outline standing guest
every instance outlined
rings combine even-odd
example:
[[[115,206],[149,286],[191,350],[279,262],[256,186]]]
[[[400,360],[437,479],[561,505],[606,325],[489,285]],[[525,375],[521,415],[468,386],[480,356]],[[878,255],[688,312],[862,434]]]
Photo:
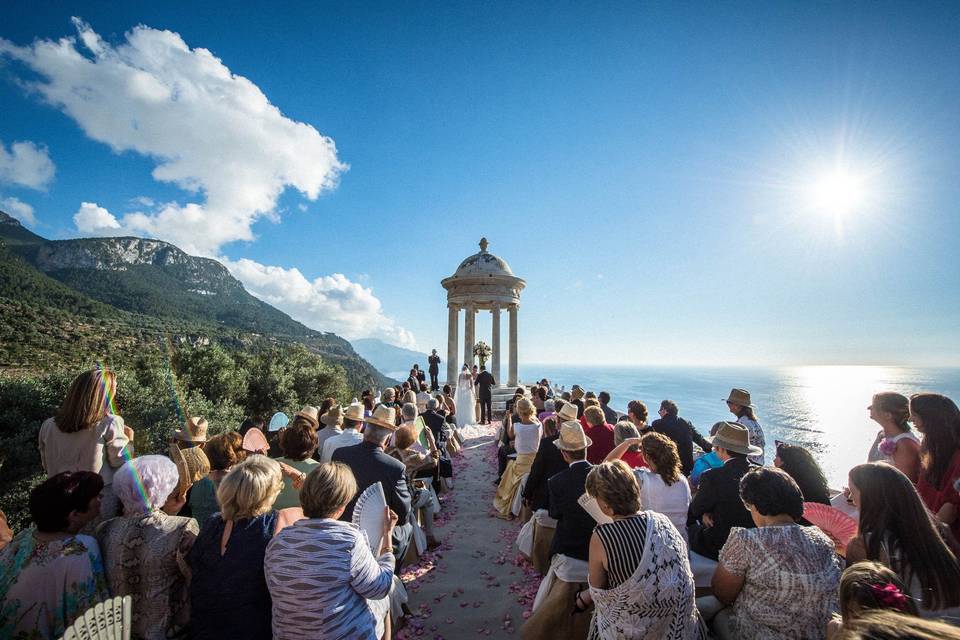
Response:
[[[800,526],[797,522],[803,515],[803,497],[798,486],[788,474],[778,469],[753,468],[740,479],[740,491],[743,502],[748,508],[755,528],[733,528],[721,552],[712,585],[715,598],[731,607],[717,615],[713,626],[720,637],[747,640],[764,640],[770,638],[813,640],[826,638],[826,622],[836,606],[841,567],[832,540],[817,528]]]
[[[419,385],[424,383],[426,379],[425,373],[420,369],[418,364],[414,364],[413,368],[415,373],[418,384],[415,388],[419,388]]]
[[[439,367],[441,360],[435,348],[433,349],[428,359],[430,379],[430,391],[435,391],[440,388],[438,380],[439,372]]]
[[[652,422],[651,428],[654,432],[661,433],[673,440],[677,447],[682,466],[684,476],[690,476],[694,466],[693,451],[694,442],[706,453],[711,452],[711,445],[695,428],[688,420],[679,417],[678,405],[673,401],[668,399],[661,402],[659,410],[660,418]]]
[[[343,422],[344,416],[343,408],[339,405],[335,405],[319,417],[320,423],[324,425],[317,433],[317,440],[318,456],[324,445],[328,439],[342,434],[341,426]]]
[[[486,366],[481,366],[479,374],[476,376],[475,383],[480,404],[480,418],[481,424],[489,424],[492,420],[492,388],[496,385],[496,381],[492,374],[486,370]]]
[[[80,530],[97,517],[100,507],[100,495],[104,485],[102,476],[92,471],[70,471],[57,474],[30,490],[29,507],[34,526],[21,531],[0,553],[0,635],[5,638],[52,640],[62,637],[66,629],[89,608],[109,597],[99,546],[93,537],[79,534]]]
[[[124,464],[125,456],[132,455],[133,430],[125,425],[123,419],[113,411],[112,403],[117,391],[117,377],[111,370],[98,368],[83,373],[73,380],[55,418],[49,418],[41,425],[38,439],[41,464],[48,478],[67,471],[89,471],[100,474],[104,482],[99,522],[114,516],[119,512],[119,503],[112,489],[114,470]]]
[[[360,429],[364,418],[367,414],[364,404],[350,404],[345,412],[343,421],[341,434],[329,438],[325,441],[321,457],[321,462],[330,462],[335,451],[339,448],[359,444],[363,439]]]
[[[646,406],[641,400],[633,400],[628,403],[627,420],[634,424],[640,434],[644,434],[650,427],[647,423],[648,415],[648,411]]]
[[[178,515],[186,517],[195,517],[193,511],[195,505],[202,512],[204,507],[203,495],[205,491],[212,487],[212,482],[209,478],[210,466],[209,460],[201,447],[193,447],[185,449],[172,445],[169,450],[169,457],[176,463],[178,470],[178,485],[168,498],[164,511],[170,515]],[[198,489],[194,499],[194,488],[198,483],[202,483]],[[183,505],[177,510],[172,509],[179,505]],[[202,521],[198,520],[198,524],[202,526]],[[203,485],[209,482],[209,487]]]
[[[591,627],[591,639],[616,640],[627,638],[642,640],[697,640],[702,638],[700,619],[695,602],[695,588],[685,544],[677,530],[664,515],[648,510],[641,511],[640,489],[632,472],[621,460],[595,466],[586,477],[586,489],[604,514],[612,518],[612,522],[598,525],[590,537],[589,570],[590,588],[577,594],[574,607],[582,612],[592,602],[595,606]]]
[[[868,610],[893,610],[915,616],[919,615],[917,607],[899,576],[888,567],[876,562],[862,561],[847,567],[841,576],[839,587],[839,602],[840,616],[835,614],[828,625],[827,634],[828,640],[836,640],[843,628]]]
[[[416,365],[413,366],[415,367],[410,370],[408,378],[404,384],[408,387],[404,390],[415,390],[419,389],[419,382]]]
[[[609,406],[611,399],[610,394],[606,391],[602,391],[596,396],[600,404],[600,408],[603,410],[606,422],[610,424],[616,424],[619,420],[619,414]]]
[[[172,443],[182,449],[191,448],[201,446],[207,441],[208,421],[201,416],[187,416],[183,427],[175,430],[172,439]]]
[[[323,463],[308,475],[301,490],[301,499],[305,518],[277,533],[267,546],[263,568],[272,603],[273,639],[278,640],[297,640],[308,637],[320,640],[375,640],[384,635],[384,621],[389,609],[388,595],[392,587],[395,559],[391,542],[398,516],[387,508],[382,539],[376,558],[372,553],[367,539],[357,526],[342,520],[347,506],[358,492],[358,485],[346,464]],[[402,468],[402,463],[390,458]],[[346,450],[339,449],[335,456]]]
[[[805,502],[812,502],[831,505],[828,483],[821,468],[808,450],[800,446],[783,443],[777,443],[776,454],[774,465],[789,474],[800,488]]]
[[[647,466],[644,456],[639,445],[640,435],[637,429],[633,424],[626,419],[617,423],[614,427],[614,441],[616,446],[612,452],[606,456],[605,461],[611,461],[617,459],[621,459],[632,468],[635,469]],[[633,444],[628,444],[623,447],[620,446],[627,440],[635,440]],[[615,451],[618,455],[614,456]]]
[[[136,614],[133,619],[133,637],[146,640],[164,640],[183,632],[190,619],[188,594],[189,576],[185,559],[196,539],[199,529],[195,519],[167,515],[161,509],[178,482],[177,466],[166,456],[148,455],[129,461],[118,470],[114,478],[114,489],[124,508],[124,515],[104,522],[97,529],[96,536],[103,554],[106,576],[112,596],[131,596]]]
[[[916,484],[920,469],[920,440],[911,430],[909,422],[910,410],[908,399],[901,394],[892,392],[874,394],[868,409],[870,418],[881,426],[868,454],[868,462],[885,461],[897,467]]]
[[[235,432],[227,432],[213,437],[204,445],[203,449],[210,463],[211,469],[209,476],[213,483],[215,492],[220,482],[232,466],[244,460],[247,453],[242,447],[242,437]]]
[[[426,411],[426,404],[431,398],[426,383],[421,383],[417,394],[416,395],[416,405],[420,414]]]
[[[921,451],[923,464],[917,484],[918,491],[926,506],[938,519],[949,527],[955,539],[960,540],[960,494],[957,489],[960,478],[960,410],[950,398],[938,394],[925,393],[914,395],[910,401],[911,418],[924,437]]]
[[[337,400],[333,397],[329,397],[324,399],[319,407],[314,407],[310,405],[305,406],[300,413],[312,418],[317,427],[314,428],[320,428],[319,424],[318,417],[327,413],[331,408],[337,404]]]
[[[532,389],[532,400],[536,409],[538,414],[545,410],[545,404],[547,400],[547,396],[546,389],[541,386],[537,385]]]
[[[904,474],[893,466],[883,463],[867,463],[855,467],[849,472],[848,483],[851,499],[859,510],[859,534],[847,545],[847,559],[849,563],[871,560],[887,565],[902,577],[912,597],[918,602],[920,614],[926,617],[950,617],[960,624],[960,564],[941,534],[938,522],[926,509],[914,486]]]
[[[603,413],[599,406],[590,406],[585,409],[583,417],[586,423],[585,432],[592,442],[587,454],[588,461],[592,464],[600,464],[615,446],[614,431],[612,425],[606,423]]]
[[[221,637],[236,640],[271,640],[271,603],[264,576],[264,560],[267,544],[284,523],[274,503],[283,486],[280,464],[262,455],[253,455],[234,467],[221,483],[219,491],[220,513],[206,523],[186,558],[191,570],[190,596],[191,600],[191,639],[196,640],[213,640]]]
[[[279,445],[279,435],[282,430],[289,425],[290,421],[289,417],[284,412],[275,412],[268,423],[266,436],[270,447],[267,455],[272,458],[277,458],[281,456],[282,452]]]
[[[585,395],[585,392],[581,386],[576,384],[572,386],[570,393],[569,402],[576,406],[578,414],[577,417],[578,419],[582,418],[584,414],[585,406],[583,399]]]
[[[538,420],[542,422],[556,415],[556,403],[553,399],[549,399],[544,402],[544,406],[543,410],[537,416]]]
[[[281,435],[280,443],[283,456],[277,459],[278,463],[283,463],[304,474],[308,474],[319,463],[312,457],[317,448],[318,438],[317,432],[305,421],[295,421],[293,425],[284,430]],[[274,496],[271,502],[278,509],[300,507],[299,491],[294,487],[292,478],[284,477],[282,481],[282,487],[278,496]]]
[[[583,430],[579,422],[569,421],[561,424],[559,437],[554,441],[554,445],[560,450],[568,468],[548,478],[549,516],[557,521],[556,531],[552,541],[549,554],[551,558],[558,553],[577,560],[587,561],[589,556],[589,540],[596,523],[592,517],[581,507],[578,501],[585,491],[586,478],[593,466],[587,460],[587,451],[592,443]]]
[[[531,400],[522,397],[515,405],[520,418],[518,423],[509,423],[507,428],[510,439],[514,441],[514,445],[517,455],[515,459],[509,461],[496,492],[493,505],[501,517],[512,518],[511,506],[515,495],[524,474],[529,473],[537,452],[542,434],[542,426],[534,417],[536,410]]]
[[[385,453],[385,444],[396,429],[395,409],[381,406],[376,408],[373,414],[366,418],[362,443],[353,446],[339,448],[333,453],[332,461],[344,463],[352,471],[358,488],[339,517],[348,522],[352,519],[354,507],[358,496],[376,481],[381,484],[387,504],[396,515],[400,524],[393,529],[392,549],[396,549],[398,561],[404,557],[412,532],[412,526],[408,521],[411,511],[411,498],[403,463]],[[301,503],[303,500],[303,490],[301,490]]]
[[[732,527],[752,528],[754,523],[749,510],[745,508],[740,496],[740,479],[752,468],[747,456],[759,454],[759,449],[749,443],[749,433],[746,427],[738,423],[724,422],[714,425],[715,434],[710,440],[714,451],[723,463],[722,467],[704,472],[700,479],[700,486],[690,505],[687,521],[690,550],[713,560],[717,559]]]
[[[528,476],[523,493],[524,502],[533,511],[549,508],[549,503],[547,483],[549,478],[567,468],[568,464],[564,459],[560,450],[553,444],[559,436],[556,417],[551,417],[543,421],[542,438]]]
[[[373,396],[368,396],[361,399],[361,403],[363,407],[363,416],[365,417],[371,414],[375,406],[375,402]]]
[[[760,450],[759,454],[750,456],[750,462],[760,466],[764,465],[764,453],[765,443],[764,434],[755,412],[755,408],[751,403],[751,397],[749,392],[743,389],[733,388],[725,401],[729,411],[737,417],[737,423],[744,425],[748,430],[750,438],[750,444]]]

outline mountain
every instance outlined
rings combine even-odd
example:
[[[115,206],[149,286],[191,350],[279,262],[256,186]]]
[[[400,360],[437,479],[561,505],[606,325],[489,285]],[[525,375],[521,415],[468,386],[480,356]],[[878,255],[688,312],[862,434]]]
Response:
[[[371,363],[383,374],[388,376],[405,378],[414,364],[418,364],[421,368],[426,370],[428,366],[427,362],[428,354],[415,351],[395,346],[373,338],[351,340],[354,348],[364,359]]]
[[[330,362],[343,366],[352,388],[381,387],[393,383],[355,352],[350,343],[334,334],[312,330],[247,292],[222,264],[214,260],[190,256],[172,244],[156,240],[131,237],[47,240],[22,227],[18,221],[0,210],[0,314],[4,346],[0,353],[0,367],[31,367],[31,348],[43,355],[60,342],[77,343],[78,352],[91,346],[84,336],[92,337],[96,353],[115,352],[119,343],[133,351],[164,336],[175,336],[178,342],[215,340],[233,348],[247,348],[259,341],[301,343]],[[14,330],[27,332],[31,340],[16,340]],[[54,363],[64,361],[51,352]],[[14,338],[15,349],[6,338]]]

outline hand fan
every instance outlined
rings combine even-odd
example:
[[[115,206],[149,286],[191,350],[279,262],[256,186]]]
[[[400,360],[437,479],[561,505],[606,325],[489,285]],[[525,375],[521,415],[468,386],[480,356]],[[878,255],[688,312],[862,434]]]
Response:
[[[375,555],[379,552],[383,534],[384,520],[384,510],[386,506],[385,496],[380,482],[375,482],[366,489],[359,495],[353,511],[352,523],[356,525],[365,532],[372,551]]]
[[[244,450],[255,453],[269,450],[269,444],[263,433],[258,428],[251,428],[244,436],[242,446]]]
[[[848,543],[858,534],[858,522],[848,515],[833,507],[824,504],[809,502],[804,502],[803,507],[803,517],[809,522],[819,528],[835,542],[838,553],[844,554]]]
[[[591,497],[588,493],[584,493],[578,500],[578,504],[599,524],[605,524],[613,522],[612,518],[602,512],[595,498]]]

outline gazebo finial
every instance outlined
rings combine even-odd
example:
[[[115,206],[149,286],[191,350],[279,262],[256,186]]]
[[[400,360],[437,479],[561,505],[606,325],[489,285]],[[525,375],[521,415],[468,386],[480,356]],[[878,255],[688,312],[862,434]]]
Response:
[[[480,249],[481,249],[481,253],[486,253],[489,243],[485,237],[482,237],[479,243]]]

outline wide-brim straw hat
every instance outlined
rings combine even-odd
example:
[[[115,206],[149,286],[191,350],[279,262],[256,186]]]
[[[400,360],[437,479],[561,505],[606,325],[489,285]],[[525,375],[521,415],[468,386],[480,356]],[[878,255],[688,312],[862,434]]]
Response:
[[[571,389],[570,394],[571,399],[576,400],[583,398],[585,394],[583,388],[578,385],[574,385]]]
[[[578,406],[568,402],[563,404],[563,405],[557,413],[557,417],[560,422],[575,421],[578,419]]]
[[[175,492],[176,496],[182,498],[193,484],[205,476],[210,472],[210,461],[201,447],[192,447],[185,449],[181,449],[175,444],[170,445],[170,457],[177,466],[178,470],[178,483]]]
[[[764,450],[749,443],[749,432],[746,427],[738,423],[723,421],[715,424],[710,430],[716,434],[705,438],[711,444],[728,450],[747,455],[754,456],[762,455]]]
[[[183,428],[174,431],[173,438],[184,442],[201,443],[206,442],[207,438],[208,422],[202,417],[188,417]]]
[[[319,427],[319,410],[316,406],[307,405],[295,414],[294,417],[301,417],[306,419],[312,423],[315,427]]]
[[[396,420],[396,409],[381,404],[376,407],[370,416],[365,418],[363,422],[394,431],[397,429]]]
[[[364,418],[364,405],[359,403],[354,403],[349,405],[344,413],[344,418],[356,421],[362,421]]]
[[[343,424],[344,414],[343,408],[339,405],[334,405],[324,415],[320,417],[320,420],[324,425],[331,426],[339,425]]]
[[[725,402],[741,406],[753,408],[755,407],[751,404],[751,397],[749,392],[743,389],[733,388]]]
[[[563,451],[577,451],[586,449],[592,445],[592,440],[585,433],[581,424],[577,421],[562,422],[560,430],[559,437],[553,442],[556,447]]]

